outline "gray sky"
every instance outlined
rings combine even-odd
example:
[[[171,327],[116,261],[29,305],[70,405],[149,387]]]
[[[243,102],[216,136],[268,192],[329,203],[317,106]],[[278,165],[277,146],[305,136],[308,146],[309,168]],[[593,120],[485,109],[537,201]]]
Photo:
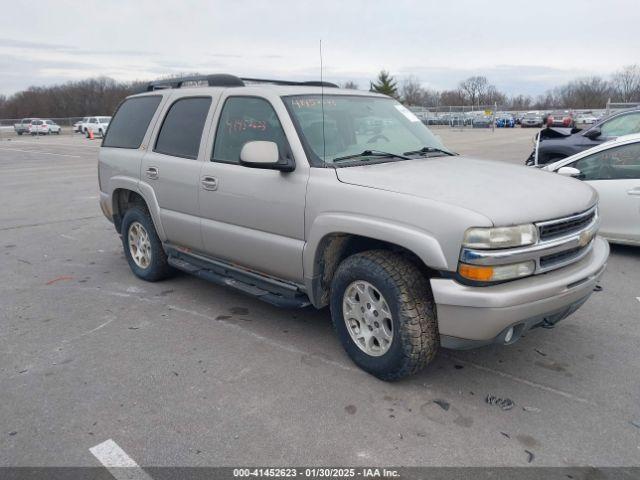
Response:
[[[149,79],[162,75],[193,71],[295,79],[319,77],[319,38],[323,41],[325,79],[335,81],[354,80],[364,89],[382,67],[399,77],[414,75],[425,85],[438,89],[451,88],[470,75],[481,74],[507,93],[537,94],[579,76],[598,74],[606,76],[623,65],[640,62],[640,3],[636,0],[566,0],[504,1],[440,0],[436,1],[294,0],[139,0],[65,1],[41,0],[37,2],[5,1],[0,9],[0,93],[9,94],[32,85],[44,85],[102,75],[122,80]]]

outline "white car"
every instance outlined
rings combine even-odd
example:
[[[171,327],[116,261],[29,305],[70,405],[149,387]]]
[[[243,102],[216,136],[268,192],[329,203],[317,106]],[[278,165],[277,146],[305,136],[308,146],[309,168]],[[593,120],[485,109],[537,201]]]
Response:
[[[74,123],[73,126],[73,132],[76,133],[84,133],[83,126],[89,119],[89,117],[85,117],[80,120]]]
[[[580,179],[592,186],[599,193],[599,214],[601,218],[600,234],[611,242],[615,243],[640,246],[640,133],[620,137],[551,164],[544,167],[545,170]]]
[[[107,117],[103,116],[97,117],[88,117],[88,121],[82,125],[82,131],[86,134],[87,138],[90,136],[90,132],[92,132],[94,136],[104,136],[107,130],[111,117]]]
[[[32,135],[45,135],[49,133],[49,125],[44,122],[46,121],[39,119],[33,119],[30,123],[27,128],[27,132]]]
[[[590,114],[585,114],[581,115],[576,116],[576,123],[579,124],[588,125],[595,124],[598,120],[594,115]]]
[[[47,133],[50,134],[54,134],[59,135],[61,131],[61,127],[57,124],[51,120],[44,120],[44,123],[47,125],[48,129]]]

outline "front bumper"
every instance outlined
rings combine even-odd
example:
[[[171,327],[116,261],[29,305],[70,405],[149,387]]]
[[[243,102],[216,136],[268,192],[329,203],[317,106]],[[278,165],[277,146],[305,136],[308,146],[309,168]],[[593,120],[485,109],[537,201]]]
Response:
[[[588,299],[597,281],[605,269],[609,251],[608,242],[597,236],[590,252],[578,262],[551,272],[492,286],[478,287],[463,285],[452,279],[435,278],[430,281],[436,306],[442,346],[446,348],[466,349],[494,343],[513,343],[530,328],[541,325],[549,326],[571,314]],[[509,327],[514,327],[513,338],[508,342],[503,341]]]

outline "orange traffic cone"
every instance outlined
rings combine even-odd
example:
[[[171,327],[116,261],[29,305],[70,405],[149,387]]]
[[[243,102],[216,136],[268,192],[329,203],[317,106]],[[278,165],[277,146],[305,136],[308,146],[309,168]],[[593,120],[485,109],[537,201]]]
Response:
[[[94,140],[94,135],[92,130],[89,130],[89,138],[90,140]]]

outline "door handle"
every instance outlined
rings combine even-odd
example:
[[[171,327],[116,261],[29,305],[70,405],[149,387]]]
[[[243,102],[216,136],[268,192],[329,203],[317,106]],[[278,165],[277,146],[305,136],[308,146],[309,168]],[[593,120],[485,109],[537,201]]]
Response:
[[[213,191],[217,190],[218,186],[218,181],[215,177],[209,176],[205,176],[201,178],[201,183],[204,189],[207,190]]]
[[[640,196],[640,187],[636,187],[627,191],[627,194],[631,196]]]
[[[150,179],[158,179],[159,175],[159,171],[157,167],[148,167],[145,172],[146,176]]]

